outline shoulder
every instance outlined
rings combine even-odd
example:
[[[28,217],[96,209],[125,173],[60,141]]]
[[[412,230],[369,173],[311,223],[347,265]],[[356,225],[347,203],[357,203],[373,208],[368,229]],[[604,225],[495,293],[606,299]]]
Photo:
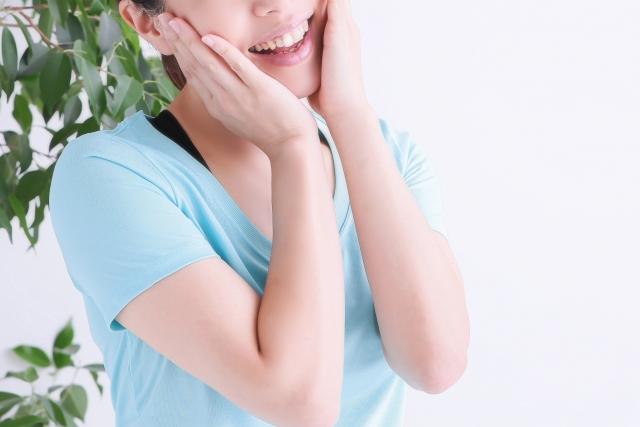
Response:
[[[155,188],[171,199],[176,198],[171,185],[163,174],[127,134],[127,125],[122,123],[114,130],[103,130],[83,135],[70,141],[61,152],[54,167],[50,192],[50,207],[52,211],[80,195],[96,194],[117,188],[126,189],[143,186]]]

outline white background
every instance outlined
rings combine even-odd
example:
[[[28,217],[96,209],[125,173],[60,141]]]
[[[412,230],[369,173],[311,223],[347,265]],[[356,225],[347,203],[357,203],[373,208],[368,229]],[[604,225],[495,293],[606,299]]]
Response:
[[[482,1],[352,0],[352,7],[362,35],[363,65],[368,98],[380,116],[402,130],[409,130],[425,147],[439,177],[449,238],[464,278],[472,330],[468,369],[460,381],[440,396],[409,391],[405,426],[640,426],[640,147],[640,1],[585,1]],[[50,347],[55,333],[73,315],[83,363],[98,362],[102,357],[90,338],[82,299],[70,282],[47,215],[35,256],[20,230],[12,247],[4,231],[0,231],[0,373],[25,366],[6,349],[22,343]],[[91,392],[87,426],[114,426],[113,414],[107,396],[101,400],[88,378],[81,378]],[[17,129],[3,97],[0,129]],[[22,390],[18,380],[0,381],[0,389]]]

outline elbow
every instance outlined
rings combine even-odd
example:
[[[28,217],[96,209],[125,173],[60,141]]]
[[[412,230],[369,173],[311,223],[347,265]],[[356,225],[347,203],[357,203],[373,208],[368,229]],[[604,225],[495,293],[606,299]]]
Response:
[[[325,392],[311,393],[310,387],[293,394],[293,398],[289,400],[284,411],[292,417],[290,426],[301,427],[332,427],[337,423],[340,415],[340,390],[336,393],[325,389]]]
[[[466,352],[447,358],[438,363],[430,363],[423,366],[417,379],[419,389],[429,394],[438,394],[444,392],[452,386],[461,378],[467,367],[468,359]]]

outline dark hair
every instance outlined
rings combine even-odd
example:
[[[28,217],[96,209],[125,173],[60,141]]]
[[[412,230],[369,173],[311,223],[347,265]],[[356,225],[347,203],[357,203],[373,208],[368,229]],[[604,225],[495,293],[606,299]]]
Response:
[[[187,82],[187,80],[181,70],[178,62],[174,55],[167,55],[161,54],[163,66],[166,74],[177,89],[182,90]],[[165,0],[125,0],[130,2],[137,7],[138,10],[146,14],[150,17],[154,18],[162,13],[166,11],[166,4]],[[118,3],[123,0],[117,0]]]

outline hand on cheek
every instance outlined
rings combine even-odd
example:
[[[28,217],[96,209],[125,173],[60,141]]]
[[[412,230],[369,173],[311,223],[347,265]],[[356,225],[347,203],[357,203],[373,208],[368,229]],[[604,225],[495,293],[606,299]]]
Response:
[[[327,22],[324,28],[321,79],[321,85],[318,91],[307,98],[311,107],[328,121],[338,118],[343,119],[354,111],[365,108],[369,105],[365,93],[362,72],[360,46],[360,35],[359,30],[352,17],[349,0],[327,0]]]

